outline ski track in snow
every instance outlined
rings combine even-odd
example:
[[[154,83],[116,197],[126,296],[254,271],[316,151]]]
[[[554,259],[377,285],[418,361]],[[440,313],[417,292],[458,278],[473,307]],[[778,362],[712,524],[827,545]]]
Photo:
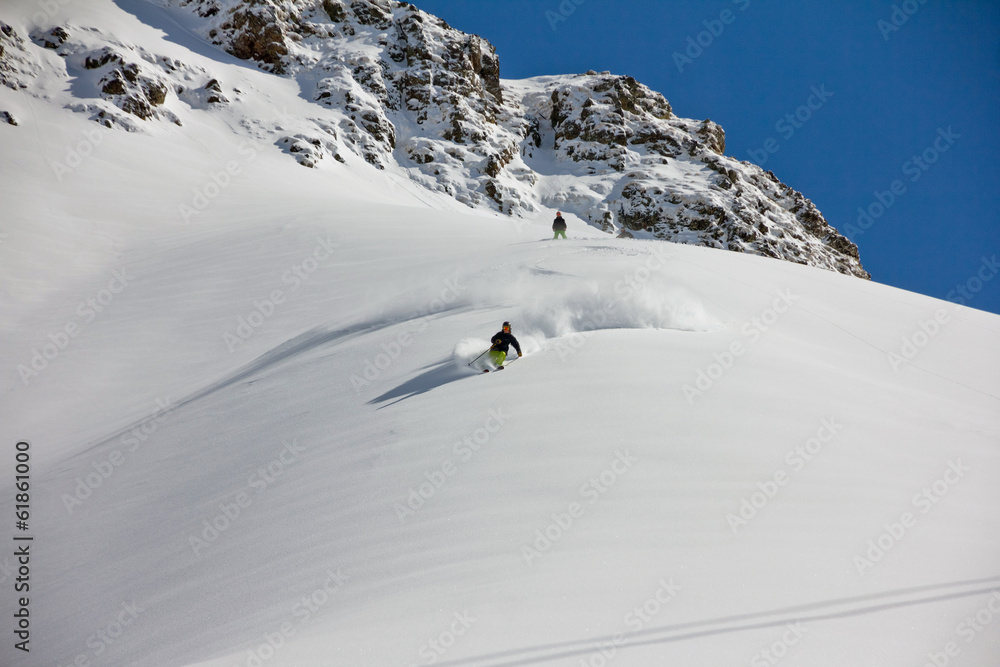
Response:
[[[630,647],[661,644],[739,632],[862,615],[914,605],[989,594],[1000,590],[1000,576],[977,580],[925,586],[767,611],[654,628],[618,637],[611,636],[516,649],[462,660],[437,663],[442,667],[460,667],[479,664],[483,667],[510,667],[517,665],[545,663],[556,659],[583,656],[598,652],[605,646],[618,644],[620,650],[626,650]],[[958,592],[916,596],[913,594],[952,588],[966,588],[974,584],[981,586]],[[911,598],[893,602],[886,601],[898,597]],[[823,610],[845,607],[834,611]],[[988,588],[980,585],[992,583]]]

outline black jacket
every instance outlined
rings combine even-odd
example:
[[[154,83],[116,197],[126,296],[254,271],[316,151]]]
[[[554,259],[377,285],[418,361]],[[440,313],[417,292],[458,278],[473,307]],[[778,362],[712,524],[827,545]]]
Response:
[[[512,334],[501,331],[494,335],[491,341],[492,346],[491,349],[506,352],[508,351],[511,344],[520,355],[521,351],[518,341],[514,338]]]
[[[554,219],[552,227],[553,231],[567,231],[567,226],[566,221],[560,216],[558,216]]]

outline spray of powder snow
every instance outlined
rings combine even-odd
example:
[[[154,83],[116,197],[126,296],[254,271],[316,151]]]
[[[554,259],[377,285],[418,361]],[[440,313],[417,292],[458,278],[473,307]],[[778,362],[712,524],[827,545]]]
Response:
[[[549,338],[605,329],[667,329],[689,331],[711,331],[721,326],[720,322],[707,313],[699,299],[682,288],[658,284],[651,281],[637,288],[618,285],[619,290],[595,280],[573,282],[570,286],[536,285],[521,316],[521,326]]]
[[[516,335],[526,356],[542,348],[546,339],[606,329],[660,329],[690,331],[712,331],[722,326],[718,320],[708,313],[697,296],[684,289],[652,277],[642,283],[626,284],[620,281],[576,278],[569,276],[519,272],[511,272],[495,282],[502,285],[502,291],[484,282],[470,286],[469,295],[472,304],[483,308],[500,307],[497,297],[502,296],[504,301],[519,304],[507,319],[514,321]],[[490,347],[490,341],[480,338],[466,338],[457,344],[453,353],[453,361],[457,368],[476,373],[488,364],[484,357],[474,364],[480,368],[470,368],[469,364]]]
[[[458,342],[453,353],[453,362],[458,369],[471,373],[478,372],[478,370],[470,367],[469,364],[475,361],[477,357],[483,356],[479,361],[484,361],[486,357],[484,353],[491,345],[488,340],[477,338],[467,338]]]

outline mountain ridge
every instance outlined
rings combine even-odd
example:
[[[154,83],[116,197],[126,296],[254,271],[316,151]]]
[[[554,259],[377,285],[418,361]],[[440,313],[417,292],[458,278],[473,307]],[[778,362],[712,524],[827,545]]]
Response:
[[[244,100],[254,93],[237,89],[211,71],[119,41],[89,26],[50,26],[22,36],[5,23],[0,58],[0,79],[10,88],[29,92],[39,66],[28,44],[55,52],[65,60],[73,98],[66,106],[110,128],[139,132],[152,121],[182,126],[183,111],[228,112],[240,119],[236,131],[265,137],[304,167],[322,168],[352,153],[379,170],[390,168],[426,188],[471,207],[497,211],[516,218],[534,218],[561,209],[606,232],[617,235],[659,239],[758,254],[868,278],[855,245],[830,225],[811,201],[760,167],[725,155],[725,132],[717,123],[679,118],[665,97],[630,77],[603,72],[537,77],[518,81],[501,79],[499,55],[486,39],[459,31],[413,5],[392,0],[155,0],[155,4],[225,53],[298,83],[301,97],[316,106],[316,114],[280,125],[247,116]]]

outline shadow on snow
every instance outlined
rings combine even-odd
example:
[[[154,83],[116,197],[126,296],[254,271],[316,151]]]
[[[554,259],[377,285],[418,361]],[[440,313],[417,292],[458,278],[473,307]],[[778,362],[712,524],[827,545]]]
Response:
[[[369,405],[377,404],[392,401],[386,405],[382,405],[379,409],[393,405],[403,400],[426,393],[436,388],[476,374],[472,368],[467,370],[457,367],[451,357],[425,368],[424,372],[406,381],[394,388],[368,401]]]

